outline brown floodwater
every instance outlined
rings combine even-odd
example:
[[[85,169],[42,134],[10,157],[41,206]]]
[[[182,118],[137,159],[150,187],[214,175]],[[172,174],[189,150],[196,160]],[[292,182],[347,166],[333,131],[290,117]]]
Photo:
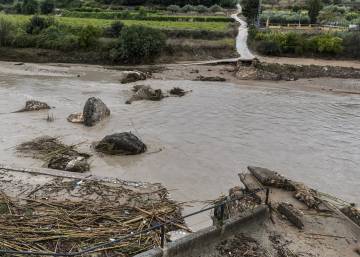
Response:
[[[116,81],[117,72],[93,70],[87,73],[66,67],[52,70],[47,70],[18,68],[0,69],[0,163],[20,167],[38,168],[42,165],[42,161],[18,156],[14,148],[18,144],[36,137],[46,135],[56,136],[69,144],[83,143],[78,147],[93,154],[91,161],[91,174],[116,177],[123,179],[163,183],[171,192],[172,198],[182,201],[213,199],[233,186],[241,184],[236,174],[245,170],[248,165],[256,165],[279,170],[285,175],[304,182],[322,191],[333,194],[347,200],[359,203],[360,168],[360,95],[338,94],[268,86],[263,82],[257,86],[243,81],[238,84],[179,80],[150,80],[143,83],[166,90],[175,86],[194,91],[182,98],[169,97],[160,102],[141,101],[128,105],[124,104],[130,94],[131,84],[122,85]],[[105,156],[95,153],[91,147],[92,143],[111,133],[131,131],[140,137],[149,147],[148,153],[137,156]],[[66,118],[69,114],[81,111],[86,99],[92,96],[100,97],[111,110],[111,117],[97,126],[89,128],[67,122]],[[44,101],[55,108],[49,112],[55,117],[55,122],[46,122],[47,111],[24,113],[10,113],[21,108],[29,98]],[[353,80],[343,80],[344,85],[358,83]],[[202,223],[199,219],[190,224],[195,227]],[[74,74],[82,74],[79,78]],[[186,208],[186,212],[193,208]]]

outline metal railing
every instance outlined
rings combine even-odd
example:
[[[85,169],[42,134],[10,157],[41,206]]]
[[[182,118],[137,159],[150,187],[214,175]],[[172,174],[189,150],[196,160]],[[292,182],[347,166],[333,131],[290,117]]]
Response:
[[[97,251],[101,251],[103,248],[111,246],[133,237],[156,230],[160,230],[161,240],[160,244],[161,248],[164,248],[165,242],[165,226],[181,221],[185,219],[220,207],[220,220],[224,220],[225,209],[225,205],[232,202],[237,201],[249,196],[253,196],[257,193],[266,190],[265,204],[268,204],[269,194],[269,189],[262,188],[253,191],[249,193],[236,198],[230,199],[225,200],[219,203],[197,211],[191,213],[178,218],[162,222],[156,225],[140,231],[129,234],[119,238],[114,239],[108,242],[99,243],[89,247],[77,252],[62,253],[50,252],[40,252],[26,251],[8,250],[0,249],[0,256],[4,254],[21,255],[49,256],[60,256],[67,257],[78,256],[91,253]]]

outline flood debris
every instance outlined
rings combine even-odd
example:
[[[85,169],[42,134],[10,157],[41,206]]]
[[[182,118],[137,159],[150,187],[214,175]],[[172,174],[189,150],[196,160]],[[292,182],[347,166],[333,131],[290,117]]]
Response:
[[[284,215],[291,223],[300,229],[302,229],[304,228],[304,224],[302,220],[302,213],[295,207],[291,204],[284,202],[282,202],[278,204],[277,210],[278,210],[280,214]]]
[[[155,101],[159,101],[165,97],[161,89],[154,89],[149,86],[143,85],[137,85],[133,87],[134,95],[131,97],[126,101],[126,104],[130,104],[134,101],[145,100]]]
[[[169,200],[167,190],[160,185],[153,184],[149,185],[138,183],[135,187],[124,181],[117,181],[113,183],[92,179],[72,179],[60,177],[56,178],[42,175],[22,175],[29,179],[21,180],[16,173],[12,172],[15,177],[10,183],[14,184],[21,192],[15,198],[12,193],[7,194],[2,186],[0,186],[0,249],[5,250],[42,252],[71,253],[80,251],[100,243],[104,243],[151,227],[165,220],[177,219],[178,221],[168,225],[165,232],[174,231],[180,228],[188,229],[181,218],[181,205]],[[97,251],[94,256],[133,256],[140,252],[159,246],[161,240],[159,230],[154,230],[125,240]],[[6,172],[0,177],[8,179]]]
[[[83,113],[73,113],[75,114],[71,114],[67,117],[67,121],[71,122],[72,123],[84,123],[84,117]]]
[[[47,136],[43,136],[27,142],[22,143],[16,147],[16,150],[26,156],[38,159],[45,161],[44,166],[53,169],[68,171],[73,172],[85,172],[90,170],[90,166],[87,161],[91,156],[88,154],[79,152],[75,150],[76,145],[66,145],[61,142],[56,138]]]
[[[287,64],[271,63],[263,62],[255,59],[250,66],[239,62],[237,68],[236,76],[238,79],[253,80],[270,80],[277,81],[282,80],[289,81],[293,81],[297,80],[301,78],[317,78],[322,77],[345,78],[360,78],[360,69],[349,67],[330,66],[312,65],[303,65]]]
[[[229,190],[228,196],[222,196],[212,202],[213,205],[217,205],[223,203],[221,202],[226,202],[223,207],[220,205],[213,210],[212,216],[213,224],[216,225],[222,224],[223,220],[241,216],[245,211],[251,210],[261,204],[261,199],[257,195],[253,194],[254,195],[249,195],[245,189],[238,186],[235,186]]]
[[[283,176],[276,172],[265,168],[252,166],[249,166],[248,169],[250,172],[262,185],[267,186],[271,186],[291,191],[295,191],[295,187],[291,181],[287,179]]]
[[[121,83],[123,84],[135,82],[141,80],[146,80],[147,78],[147,77],[146,73],[139,71],[123,71],[122,74],[122,78],[120,80]]]
[[[320,198],[316,190],[309,188],[305,184],[298,182],[293,181],[284,177],[277,172],[264,168],[252,166],[249,166],[248,169],[253,176],[264,186],[270,186],[283,189],[289,191],[294,191],[294,197],[300,201],[304,202],[309,208],[318,209],[321,203]]]
[[[298,257],[299,255],[295,253],[287,247],[287,244],[291,243],[291,241],[284,239],[280,234],[272,232],[269,236],[269,239],[272,243],[273,248],[277,251],[278,257]],[[310,256],[312,255],[308,255],[306,256]]]
[[[83,112],[84,125],[90,127],[95,125],[99,122],[103,120],[107,117],[110,116],[110,110],[104,103],[100,98],[94,97],[90,97],[86,102],[84,107]]]
[[[222,241],[216,248],[217,252],[216,257],[265,257],[269,256],[265,249],[261,246],[257,240],[242,233],[236,235],[232,238],[227,240]]]
[[[196,77],[195,81],[202,81],[217,82],[225,82],[226,80],[225,78],[218,76],[204,76],[200,75]]]
[[[169,92],[170,94],[171,95],[177,96],[181,97],[188,93],[190,91],[185,91],[184,89],[177,87],[172,88]]]
[[[98,143],[97,143],[95,147],[96,151],[112,155],[134,155],[138,154],[143,153],[147,150],[147,146],[136,136],[130,132],[125,132],[121,133],[117,133],[110,135],[106,136]]]
[[[32,111],[47,110],[52,108],[47,104],[47,103],[35,100],[29,100],[25,102],[25,107],[15,112],[27,112]]]
[[[354,206],[353,206],[349,205],[351,206],[346,206],[340,209],[342,213],[343,213],[348,217],[356,224],[359,226],[360,226],[360,209]]]

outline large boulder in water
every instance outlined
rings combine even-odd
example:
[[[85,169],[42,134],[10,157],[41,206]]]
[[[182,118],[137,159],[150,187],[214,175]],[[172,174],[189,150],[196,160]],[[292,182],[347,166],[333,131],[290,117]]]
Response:
[[[120,81],[122,84],[135,82],[141,80],[145,80],[147,77],[145,73],[138,71],[125,71],[122,73],[122,77]]]
[[[95,147],[96,150],[103,153],[115,155],[119,154],[126,155],[132,155],[139,154],[145,152],[147,148],[145,144],[136,136],[130,132],[125,132],[121,133],[117,133],[104,137]]]
[[[97,123],[105,118],[110,115],[110,111],[106,105],[98,98],[94,97],[90,97],[87,101],[84,107],[83,112],[84,125],[87,126],[93,126]]]
[[[50,107],[47,103],[34,100],[28,100],[30,101],[26,101],[25,107],[18,111],[17,112],[37,111],[40,110],[50,109]]]

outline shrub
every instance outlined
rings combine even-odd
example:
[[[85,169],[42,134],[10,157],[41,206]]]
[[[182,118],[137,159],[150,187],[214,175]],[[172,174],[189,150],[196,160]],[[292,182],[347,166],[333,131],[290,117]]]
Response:
[[[38,13],[38,9],[39,7],[38,2],[35,0],[24,0],[22,4],[21,11],[24,14],[34,14]]]
[[[258,43],[257,50],[261,53],[267,55],[280,55],[281,53],[281,47],[279,43],[274,41],[262,41]]]
[[[189,12],[195,11],[195,7],[191,5],[188,4],[184,6],[181,8],[181,11],[186,13]]]
[[[219,2],[222,7],[227,7],[231,8],[235,7],[238,2],[237,0],[220,0]]]
[[[22,13],[22,4],[19,2],[17,2],[14,6],[13,8],[15,12],[15,13],[19,14]]]
[[[128,63],[133,63],[150,62],[154,60],[161,52],[164,48],[166,44],[166,39],[163,33],[158,30],[142,26],[133,26],[129,27],[125,27],[122,32],[119,38],[117,47],[111,50],[111,56],[114,61],[122,61]]]
[[[36,15],[34,15],[26,25],[26,32],[29,34],[37,34],[41,32],[42,30],[47,28],[55,23],[54,19],[49,17],[47,18]]]
[[[112,23],[111,26],[105,29],[105,35],[111,37],[116,38],[114,37],[119,37],[123,28],[124,28],[124,24],[120,21],[116,21]]]
[[[53,0],[46,0],[42,1],[40,5],[40,9],[42,14],[49,14],[53,12],[55,7],[55,4]]]
[[[342,44],[342,38],[338,37],[328,34],[324,35],[322,35],[314,37],[313,39],[315,42],[317,46],[317,51],[320,53],[332,54],[336,54],[341,53],[343,49]]]
[[[198,5],[197,7],[196,5],[196,11],[199,13],[203,13],[208,12],[208,8],[206,6],[202,5]]]
[[[181,11],[181,8],[177,5],[171,5],[167,7],[167,10],[173,13],[176,13]]]
[[[349,32],[351,33],[346,33],[343,37],[343,43],[344,51],[349,57],[360,58],[360,43],[359,45],[360,39],[360,33],[358,32]]]
[[[0,18],[0,46],[4,46],[9,44],[13,36],[14,25],[9,21],[1,17]]]
[[[140,11],[138,13],[138,17],[141,18],[143,18],[147,16],[147,12],[143,6],[141,6],[138,11]]]
[[[84,27],[80,30],[79,37],[79,46],[85,48],[87,48],[91,46],[94,46],[101,33],[100,33],[99,29],[91,25],[88,25]]]
[[[214,13],[218,12],[222,12],[223,10],[221,6],[217,5],[214,5],[210,7],[209,10],[210,11]]]
[[[60,50],[67,51],[77,49],[78,47],[78,41],[79,43],[78,37],[75,36],[71,34],[66,33],[56,26],[51,26],[46,29],[42,31],[42,33],[38,36],[38,40],[37,47],[42,48]]]

